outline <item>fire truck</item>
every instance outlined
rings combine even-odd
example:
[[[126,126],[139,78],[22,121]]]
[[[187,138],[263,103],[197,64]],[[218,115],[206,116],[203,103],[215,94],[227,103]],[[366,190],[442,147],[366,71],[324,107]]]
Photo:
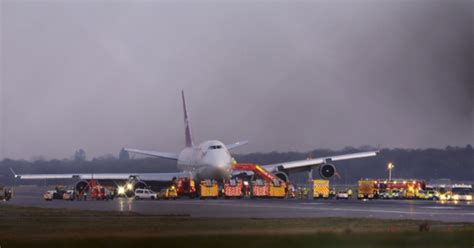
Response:
[[[193,179],[185,177],[186,178],[178,178],[176,181],[176,191],[179,197],[184,196],[189,196],[190,198],[194,198],[196,195],[196,187],[195,182]]]
[[[219,187],[217,181],[208,179],[209,180],[205,180],[201,181],[200,186],[200,195],[199,193],[200,199],[210,198],[217,199],[219,196]]]
[[[251,196],[252,198],[259,197],[267,197],[268,195],[268,186],[267,182],[262,179],[257,179],[253,181],[252,182],[251,192]]]
[[[98,183],[99,182],[93,179],[89,179],[91,180],[88,180],[86,185],[80,190],[76,196],[77,200],[86,200],[88,196],[89,197],[93,200],[108,200],[109,198],[109,193],[107,189]]]
[[[400,192],[400,198],[409,199],[416,199],[419,195],[419,191],[425,189],[426,185],[423,180],[415,179],[395,179],[391,180],[378,180],[378,188],[380,193],[389,192],[396,190]]]
[[[369,179],[362,179],[358,181],[358,199],[372,199],[377,196],[378,193],[377,180]]]
[[[243,195],[243,183],[242,179],[231,179],[224,182],[224,184],[223,193],[225,198],[241,198]]]
[[[263,168],[256,164],[244,163],[233,163],[233,170],[252,171],[257,179],[252,181],[252,197],[260,197],[283,198],[286,196],[287,186],[286,182],[271,173]]]

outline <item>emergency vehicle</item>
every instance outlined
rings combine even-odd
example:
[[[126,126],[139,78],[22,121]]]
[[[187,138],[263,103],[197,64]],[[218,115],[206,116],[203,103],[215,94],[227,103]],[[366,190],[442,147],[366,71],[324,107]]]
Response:
[[[223,193],[225,198],[241,198],[243,195],[243,183],[242,179],[231,179],[224,182],[224,184]]]
[[[256,164],[246,163],[234,163],[231,169],[238,171],[250,171],[254,173],[255,180],[252,181],[252,197],[262,197],[283,198],[286,196],[287,190],[287,186],[286,182],[279,178],[262,167]]]
[[[358,181],[358,199],[373,199],[376,195],[378,190],[376,186],[377,181],[372,179],[363,179]]]
[[[173,184],[172,186],[160,190],[157,195],[157,199],[166,199],[164,200],[172,199],[174,200],[178,198],[179,197],[177,191],[176,187]]]
[[[472,185],[458,184],[456,184],[452,186],[452,188],[451,193],[452,191],[451,199],[455,201],[472,201]]]
[[[201,199],[210,198],[212,198],[217,199],[219,196],[219,187],[217,181],[208,179],[209,180],[205,180],[201,181],[200,186],[200,193],[199,195]]]
[[[317,179],[318,180],[313,180],[313,199],[324,198],[324,199],[328,199],[329,197],[329,180],[325,180]]]
[[[176,191],[179,197],[183,196],[187,196],[191,198],[194,198],[196,195],[196,187],[195,182],[194,180],[190,178],[185,177],[183,178],[178,178],[176,181]]]

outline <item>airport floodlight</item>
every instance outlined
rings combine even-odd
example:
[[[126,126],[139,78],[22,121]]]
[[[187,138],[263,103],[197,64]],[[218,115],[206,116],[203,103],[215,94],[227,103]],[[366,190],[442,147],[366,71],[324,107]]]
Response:
[[[389,171],[389,182],[391,179],[391,173],[393,168],[395,167],[393,163],[391,162],[390,161],[387,167]]]

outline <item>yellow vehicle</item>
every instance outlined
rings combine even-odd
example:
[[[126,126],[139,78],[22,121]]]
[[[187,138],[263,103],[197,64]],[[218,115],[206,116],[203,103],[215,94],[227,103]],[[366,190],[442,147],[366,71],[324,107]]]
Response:
[[[425,199],[430,200],[439,200],[440,196],[439,192],[434,190],[429,190],[425,191]]]
[[[403,193],[403,198],[408,199],[414,199],[417,195],[417,191],[414,184],[408,181],[407,186]]]
[[[370,179],[364,179],[358,181],[358,199],[373,199],[377,190],[375,187],[375,181]]]
[[[440,187],[439,190],[439,200],[444,201],[446,201],[451,200],[452,192],[450,191],[445,187]]]
[[[164,199],[168,200],[169,199],[173,199],[173,200],[178,198],[178,196],[177,191],[175,186],[174,185],[168,188],[162,189],[158,194],[158,199]]]
[[[201,199],[208,198],[213,198],[217,199],[219,195],[219,188],[217,182],[213,180],[202,180],[200,184],[200,197]]]
[[[313,180],[313,199],[324,198],[324,199],[328,199],[329,197],[329,180]]]
[[[269,184],[268,196],[270,197],[279,198],[284,198],[286,195],[286,185],[283,183],[278,182],[280,181],[274,180],[273,182]]]

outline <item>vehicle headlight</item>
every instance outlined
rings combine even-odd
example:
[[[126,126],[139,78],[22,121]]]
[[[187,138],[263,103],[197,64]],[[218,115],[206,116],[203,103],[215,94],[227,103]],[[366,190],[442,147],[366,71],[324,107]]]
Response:
[[[467,196],[466,197],[467,200],[472,200],[472,195],[469,195]]]
[[[120,196],[121,195],[125,194],[125,188],[123,186],[119,186],[117,190],[117,192]]]
[[[133,185],[131,183],[127,183],[126,186],[127,190],[132,190],[133,189]]]
[[[454,200],[458,200],[459,198],[459,196],[458,195],[454,195],[453,198]]]

